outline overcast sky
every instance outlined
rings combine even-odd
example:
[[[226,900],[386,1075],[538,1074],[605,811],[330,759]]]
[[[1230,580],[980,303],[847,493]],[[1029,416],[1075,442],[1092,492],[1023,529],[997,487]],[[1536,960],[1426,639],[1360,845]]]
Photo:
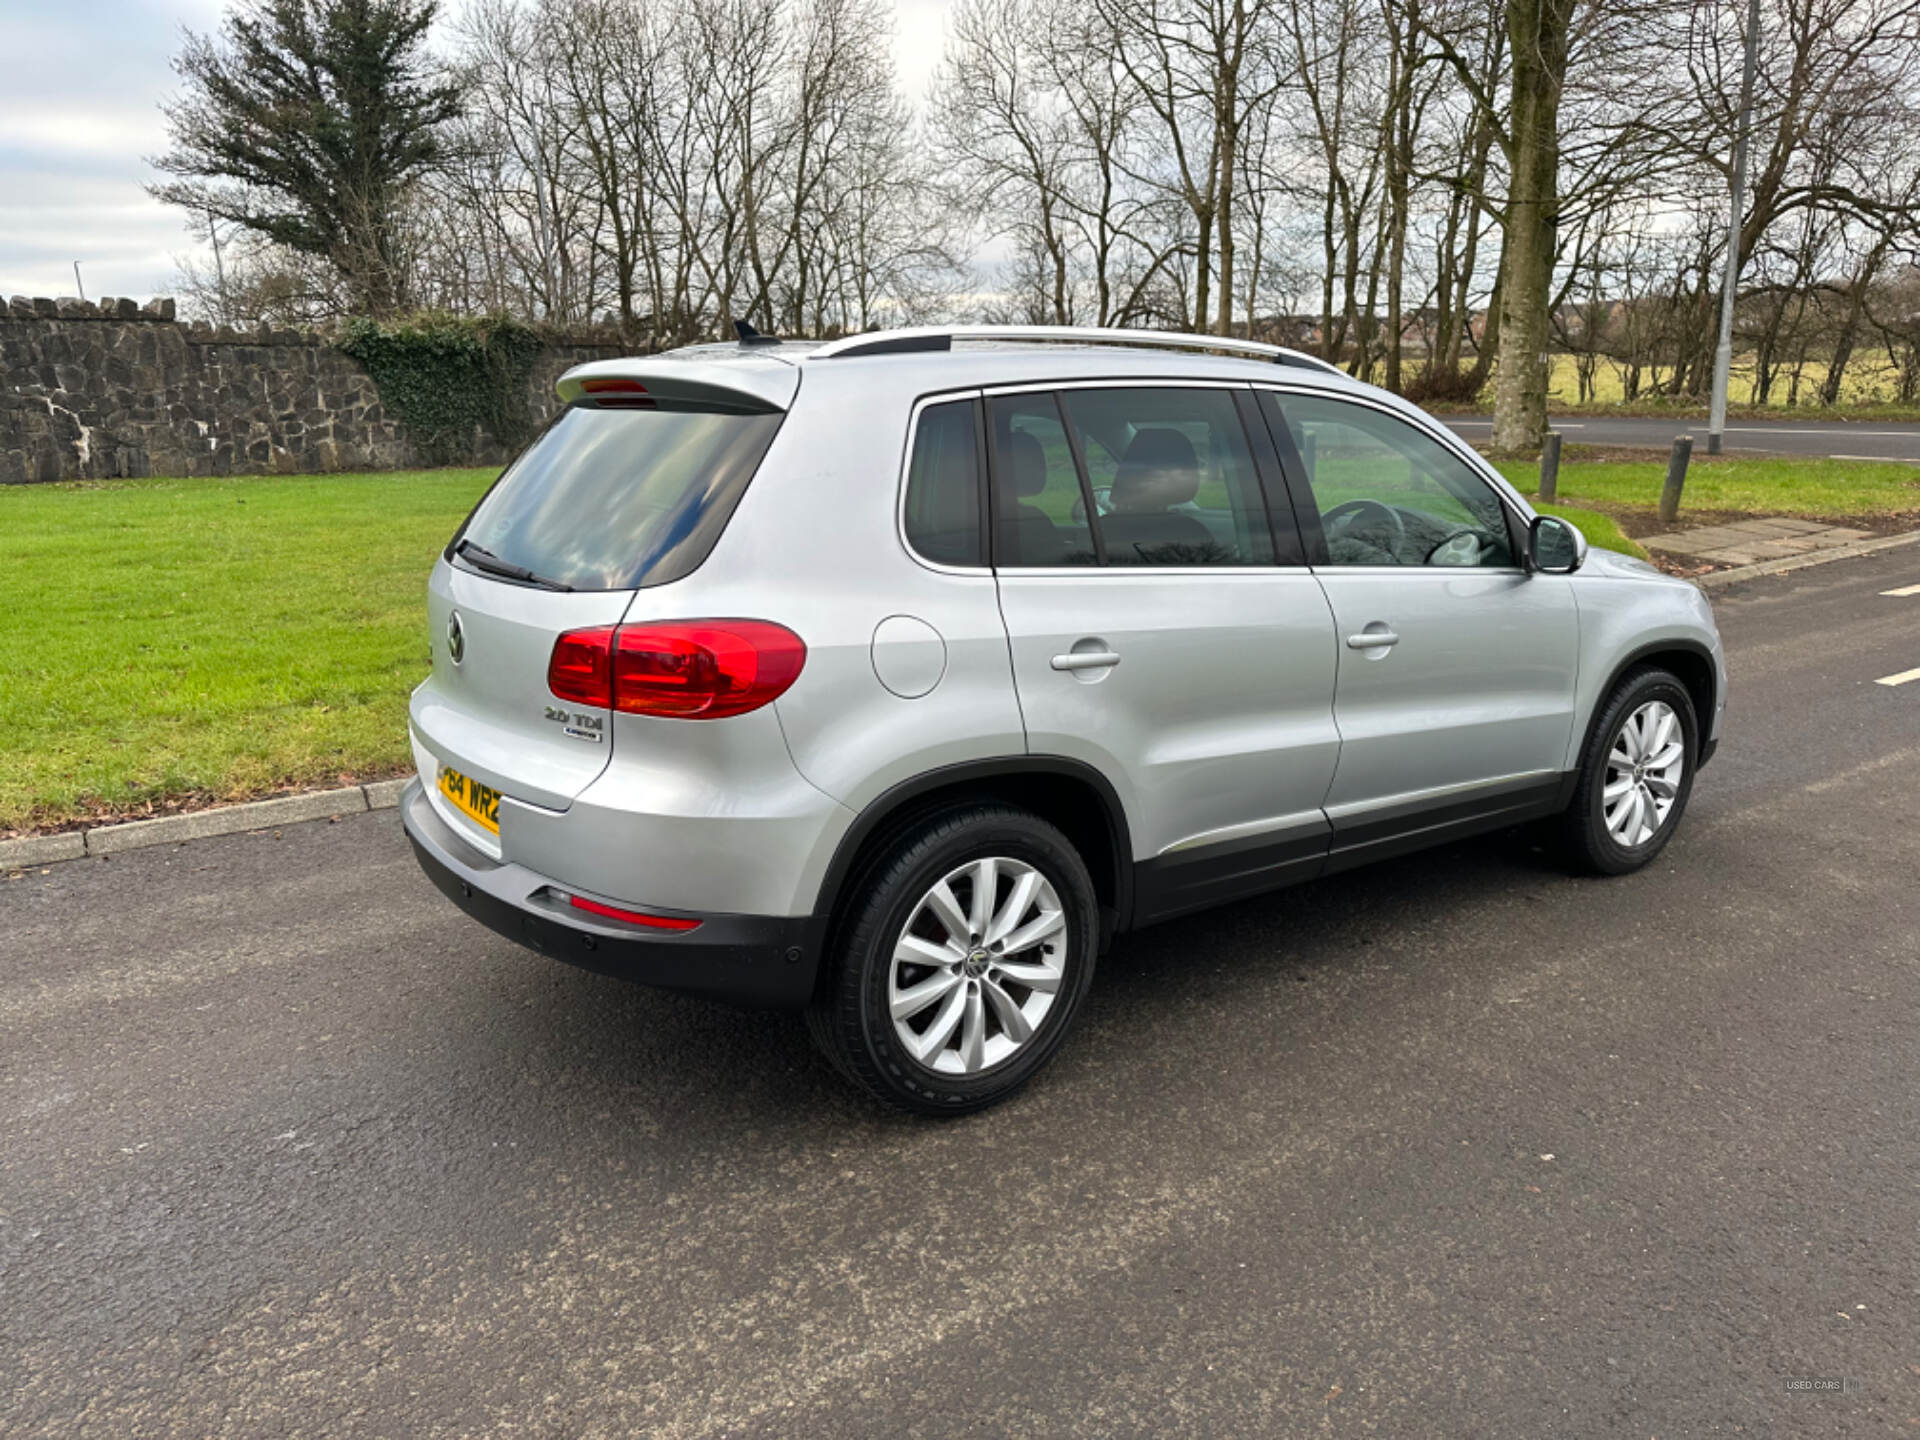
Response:
[[[154,176],[145,160],[167,146],[158,104],[176,90],[170,63],[185,27],[203,32],[217,27],[224,0],[0,0],[0,39],[7,60],[0,84],[0,295],[57,296],[76,294],[73,261],[79,260],[87,297],[171,294],[176,257],[194,248],[177,212],[150,199],[141,187]],[[939,53],[946,0],[893,0],[898,13],[896,48],[903,86],[917,100]],[[443,15],[457,11],[459,0],[444,0]]]

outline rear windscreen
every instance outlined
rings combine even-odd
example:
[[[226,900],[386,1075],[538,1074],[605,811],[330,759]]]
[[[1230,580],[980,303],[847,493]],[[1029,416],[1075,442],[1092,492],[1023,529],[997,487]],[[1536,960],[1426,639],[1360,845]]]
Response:
[[[621,590],[668,583],[693,571],[711,550],[778,429],[782,416],[672,407],[664,402],[656,409],[570,407],[523,453],[481,502],[458,537],[547,582],[579,590]]]

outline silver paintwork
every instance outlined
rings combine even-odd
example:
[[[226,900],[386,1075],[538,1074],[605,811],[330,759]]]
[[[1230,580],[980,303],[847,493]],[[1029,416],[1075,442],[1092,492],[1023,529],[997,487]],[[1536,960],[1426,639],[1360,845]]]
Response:
[[[1095,768],[1119,796],[1136,861],[1235,838],[1324,834],[1330,817],[1384,816],[1437,795],[1469,795],[1573,768],[1591,717],[1626,660],[1656,643],[1705,646],[1725,696],[1725,666],[1706,597],[1695,587],[1611,552],[1593,551],[1571,575],[1516,570],[1311,567],[993,571],[939,566],[911,553],[899,526],[911,427],[922,405],[997,390],[1103,384],[1199,384],[1320,394],[1380,407],[1414,425],[1481,475],[1524,527],[1534,511],[1477,453],[1408,403],[1338,374],[1216,354],[1004,342],[931,353],[830,357],[827,347],[700,347],[666,356],[597,362],[563,377],[563,395],[592,375],[638,376],[656,393],[734,394],[742,405],[788,409],[768,455],[706,563],[680,581],[636,592],[556,594],[514,586],[440,562],[428,586],[434,668],[410,705],[416,757],[428,782],[444,762],[503,792],[499,838],[459,832],[501,863],[634,906],[789,916],[812,913],[840,839],[888,789],[956,764],[1030,755],[1071,757]],[[559,630],[638,619],[757,616],[789,625],[809,646],[804,673],[772,707],[720,722],[606,715],[606,744],[584,744],[544,718],[546,660]],[[452,666],[441,637],[456,605],[463,619],[466,663]],[[1348,639],[1386,631],[1395,639],[1351,649]],[[1715,739],[1722,706],[1699,722]],[[941,641],[937,668],[921,624]]]
[[[1666,702],[1655,700],[1637,707],[1623,722],[1610,747],[1602,797],[1604,822],[1615,841],[1630,849],[1648,843],[1665,822],[1678,794],[1687,761],[1684,734],[1678,715]]]
[[[1009,857],[984,857],[956,868],[934,883],[916,905],[896,941],[889,964],[888,1005],[898,1040],[922,1066],[941,1073],[971,1074],[996,1066],[1015,1055],[1041,1027],[1062,983],[1072,935],[1059,896],[1045,876],[1033,866]]]

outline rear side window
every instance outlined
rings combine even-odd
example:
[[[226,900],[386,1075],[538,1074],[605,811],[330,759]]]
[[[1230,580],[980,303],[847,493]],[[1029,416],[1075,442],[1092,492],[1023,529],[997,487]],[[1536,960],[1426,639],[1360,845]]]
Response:
[[[1251,450],[1231,393],[1216,388],[1157,387],[1068,390],[1061,397],[1078,439],[1097,513],[1095,519],[1109,565],[1167,567],[1273,565],[1273,540]]]
[[[982,521],[982,495],[975,404],[969,400],[932,405],[922,411],[916,429],[905,500],[905,534],[914,551],[929,561],[956,566],[985,566]]]
[[[523,453],[477,507],[459,537],[544,580],[578,590],[619,590],[666,584],[690,574],[709,554],[777,432],[783,415],[727,412],[661,402],[654,409],[570,407]]]

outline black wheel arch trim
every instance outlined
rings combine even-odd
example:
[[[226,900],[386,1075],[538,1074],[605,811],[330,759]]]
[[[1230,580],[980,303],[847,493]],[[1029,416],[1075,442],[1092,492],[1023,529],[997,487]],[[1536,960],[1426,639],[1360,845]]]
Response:
[[[1064,756],[1026,755],[956,763],[926,771],[892,786],[862,808],[837,845],[818,890],[812,918],[824,927],[834,915],[862,848],[889,822],[912,812],[917,801],[957,786],[1047,775],[1084,784],[1099,796],[1112,858],[1112,929],[1121,931],[1131,925],[1135,880],[1130,831],[1120,796],[1106,776],[1086,762]]]
[[[1581,746],[1571,773],[1578,773],[1578,757],[1584,755],[1607,703],[1628,671],[1658,655],[1675,651],[1685,651],[1697,657],[1706,666],[1708,706],[1703,714],[1696,700],[1697,751],[1694,763],[1696,769],[1703,767],[1717,748],[1717,740],[1708,740],[1714,709],[1719,701],[1719,673],[1711,649],[1700,641],[1684,637],[1644,642],[1618,661],[1599,691],[1582,733]],[[1686,686],[1686,677],[1677,677]]]

